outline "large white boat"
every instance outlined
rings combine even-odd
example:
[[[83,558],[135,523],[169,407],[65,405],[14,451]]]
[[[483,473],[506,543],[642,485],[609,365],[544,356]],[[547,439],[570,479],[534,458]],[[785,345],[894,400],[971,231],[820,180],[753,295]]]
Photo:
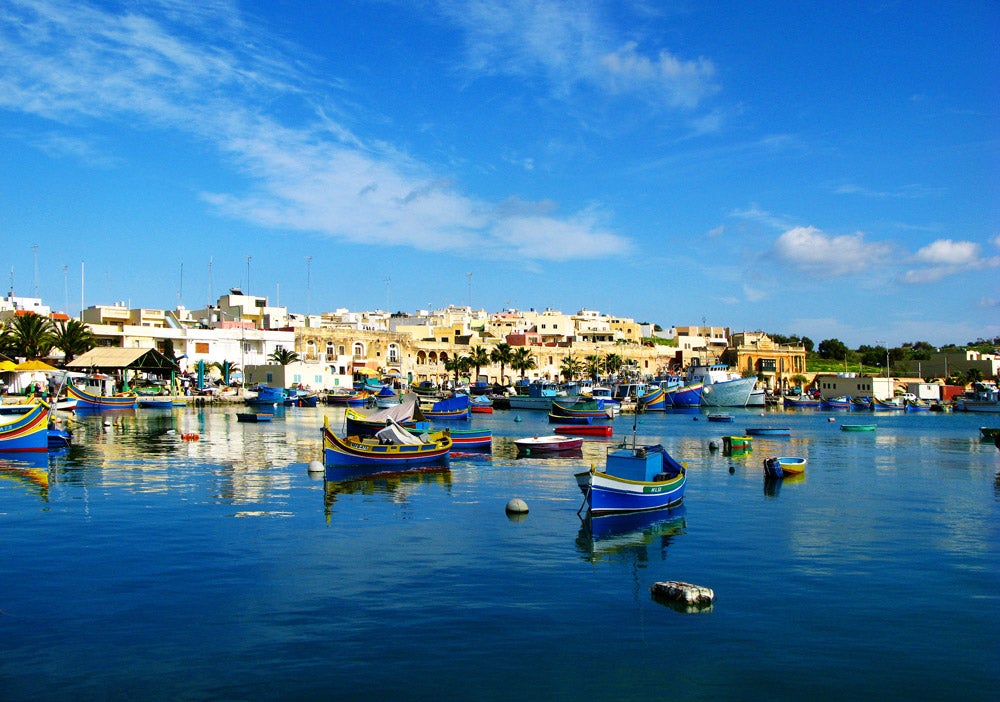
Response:
[[[732,407],[743,407],[747,405],[751,394],[756,384],[756,377],[752,376],[744,378],[724,364],[703,365],[695,363],[688,367],[686,383],[689,385],[701,382],[704,386],[701,397],[701,406]]]
[[[973,389],[956,399],[955,411],[962,411],[986,413],[1000,413],[1000,390],[994,385],[987,385],[983,383],[975,383]]]

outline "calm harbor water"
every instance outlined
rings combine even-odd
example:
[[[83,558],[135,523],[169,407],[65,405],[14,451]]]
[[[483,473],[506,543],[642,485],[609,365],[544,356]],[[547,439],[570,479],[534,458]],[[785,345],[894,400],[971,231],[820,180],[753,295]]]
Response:
[[[494,430],[494,452],[454,456],[448,470],[333,485],[306,468],[319,457],[322,416],[342,425],[342,409],[290,408],[269,424],[238,424],[235,407],[188,408],[77,416],[74,446],[62,455],[32,459],[0,458],[0,575],[0,699],[71,699],[601,699],[993,699],[1000,679],[1000,450],[979,440],[979,425],[1000,425],[1000,417],[968,415],[736,411],[733,424],[708,423],[704,414],[643,415],[637,420],[639,442],[660,442],[690,469],[685,506],[644,519],[581,521],[574,472],[602,460],[608,441],[587,441],[580,457],[516,459],[513,438],[551,432],[543,413],[507,411],[475,416],[470,425]],[[681,613],[652,599],[648,588],[660,580],[683,580],[714,588],[718,600],[709,612]],[[789,426],[791,438],[755,438],[752,453],[730,457],[708,446],[753,425]],[[760,464],[767,455],[799,455],[810,459],[805,478],[765,487]],[[519,496],[531,507],[525,519],[507,518],[504,505]],[[875,433],[842,432],[843,423],[877,423]],[[615,419],[616,439],[631,434],[632,417]]]

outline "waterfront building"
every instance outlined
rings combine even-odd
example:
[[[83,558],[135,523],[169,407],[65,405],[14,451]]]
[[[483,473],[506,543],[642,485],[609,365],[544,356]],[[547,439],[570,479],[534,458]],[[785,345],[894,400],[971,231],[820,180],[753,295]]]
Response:
[[[778,392],[784,391],[797,384],[792,381],[793,376],[806,374],[806,351],[804,346],[799,346],[776,344],[765,332],[742,332],[731,335],[730,348],[719,358],[742,373],[752,372],[762,379],[768,389]]]

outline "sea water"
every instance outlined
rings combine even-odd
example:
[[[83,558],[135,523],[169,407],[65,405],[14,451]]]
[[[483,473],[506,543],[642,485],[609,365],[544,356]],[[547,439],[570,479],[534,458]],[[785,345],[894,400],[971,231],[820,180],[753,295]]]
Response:
[[[552,432],[543,412],[498,411],[459,425],[493,429],[493,452],[455,455],[446,470],[332,484],[307,467],[320,458],[323,414],[342,427],[343,409],[285,408],[271,423],[238,423],[232,406],[76,415],[73,447],[52,457],[0,457],[0,642],[0,700],[74,699],[373,699],[442,700],[994,699],[1000,678],[1000,450],[979,438],[978,427],[1000,418],[978,415],[735,410],[732,424],[708,422],[705,414],[645,414],[615,418],[614,440],[587,440],[579,456],[517,458],[513,439]],[[603,462],[607,446],[634,436],[639,443],[660,443],[689,470],[683,507],[638,518],[582,519],[574,473]],[[680,611],[651,597],[651,584],[678,579],[714,589],[717,601],[701,612]],[[771,454],[807,457],[806,476],[770,485],[763,480],[762,460]],[[750,452],[726,456],[720,438],[763,425],[789,427],[789,438],[756,438]],[[507,516],[504,505],[515,496],[529,504],[528,515]],[[841,432],[844,423],[876,423],[874,433]]]

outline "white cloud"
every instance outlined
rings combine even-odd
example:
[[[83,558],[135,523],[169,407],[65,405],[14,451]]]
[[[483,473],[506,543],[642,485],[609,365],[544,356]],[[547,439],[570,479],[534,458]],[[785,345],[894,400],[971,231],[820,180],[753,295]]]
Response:
[[[911,284],[924,284],[936,282],[945,278],[971,270],[1000,266],[1000,257],[983,258],[980,244],[967,241],[955,241],[951,239],[939,239],[919,249],[913,257],[913,261],[924,266],[906,271],[900,278],[903,282]]]
[[[638,43],[617,38],[611,22],[605,21],[592,5],[584,3],[539,0],[440,0],[439,5],[444,15],[465,31],[471,69],[477,72],[534,77],[541,74],[548,80],[555,95],[567,98],[577,87],[596,88],[610,94],[627,94],[669,107],[689,109],[697,106],[707,97],[718,91],[714,64],[707,58],[683,59],[662,48],[650,55],[640,52]]]
[[[607,230],[588,212],[559,216],[510,216],[501,206],[465,195],[445,176],[384,143],[365,141],[328,116],[339,108],[330,102],[337,96],[329,80],[301,73],[295,61],[268,47],[274,43],[242,24],[229,4],[173,3],[163,15],[143,15],[138,5],[122,15],[75,3],[40,0],[31,4],[12,2],[0,8],[0,108],[39,116],[82,132],[95,124],[144,130],[165,129],[207,143],[224,155],[249,184],[244,192],[205,192],[202,197],[227,216],[269,227],[322,233],[344,241],[481,255],[533,256],[543,260],[565,260],[626,251],[630,241]],[[90,155],[81,137],[63,138],[62,147],[84,157]]]
[[[882,264],[888,256],[891,248],[885,244],[865,242],[863,234],[859,232],[851,235],[831,236],[814,227],[794,227],[781,235],[775,243],[774,252],[779,259],[798,270],[821,276],[840,276],[860,273]]]

